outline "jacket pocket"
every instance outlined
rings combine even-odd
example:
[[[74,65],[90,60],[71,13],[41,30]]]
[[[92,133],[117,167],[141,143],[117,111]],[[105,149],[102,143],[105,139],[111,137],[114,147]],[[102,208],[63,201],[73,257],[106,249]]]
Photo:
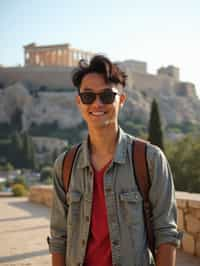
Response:
[[[68,192],[66,196],[68,207],[69,205],[68,214],[68,215],[73,216],[75,216],[79,215],[80,211],[80,207],[82,196],[82,194],[80,192],[76,191],[71,191],[73,192]]]
[[[143,201],[142,197],[138,191],[132,191],[130,192],[124,192],[120,194],[120,199],[122,211],[122,213],[127,221],[129,225],[137,224],[141,222],[141,219],[143,219]]]
[[[80,202],[82,196],[83,195],[79,192],[73,191],[75,192],[68,192],[67,195],[67,202],[69,205],[75,202]]]

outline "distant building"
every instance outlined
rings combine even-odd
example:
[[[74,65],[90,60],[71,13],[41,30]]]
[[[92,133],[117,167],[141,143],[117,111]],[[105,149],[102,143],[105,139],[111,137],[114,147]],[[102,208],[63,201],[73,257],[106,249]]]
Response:
[[[78,63],[80,59],[84,59],[89,61],[90,59],[94,54],[90,52],[88,52],[78,49],[72,48],[69,43],[63,44],[54,45],[42,46],[38,46],[34,43],[30,43],[32,44],[25,45],[24,48],[24,58],[25,66],[69,66],[69,67],[73,66],[77,66]]]
[[[158,69],[157,73],[158,75],[162,75],[167,76],[176,80],[179,81],[179,68],[176,67],[172,65],[170,65],[166,67],[162,67]]]
[[[134,60],[130,59],[132,60],[126,60],[122,62],[115,62],[118,64],[123,68],[125,72],[129,70],[130,68],[131,70],[131,71],[136,73],[147,74],[147,63],[142,61]]]
[[[84,59],[88,61],[96,54],[73,48],[68,43],[64,44],[51,45],[43,46],[39,46],[34,43],[29,44],[24,46],[24,67],[17,66],[9,67],[0,66],[0,93],[2,94],[5,87],[17,82],[23,82],[27,85],[25,86],[43,88],[47,87],[52,89],[57,88],[65,88],[72,89],[73,87],[71,76],[72,70],[78,63],[80,59]],[[127,87],[141,91],[143,94],[150,95],[153,97],[156,92],[167,96],[174,94],[178,96],[183,96],[196,97],[196,92],[195,85],[189,82],[182,82],[179,77],[180,73],[179,68],[172,65],[159,68],[155,75],[147,72],[147,63],[143,61],[133,60],[126,60],[121,62],[114,62],[119,65],[121,69],[125,71],[128,77],[127,82]]]

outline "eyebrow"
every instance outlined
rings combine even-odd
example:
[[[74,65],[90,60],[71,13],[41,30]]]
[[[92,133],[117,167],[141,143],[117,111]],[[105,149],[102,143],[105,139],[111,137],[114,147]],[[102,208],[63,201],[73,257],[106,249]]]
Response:
[[[85,87],[87,88],[83,88],[83,91],[93,91],[93,89],[91,88]],[[102,91],[102,92],[108,90],[112,90],[112,87],[105,87]]]

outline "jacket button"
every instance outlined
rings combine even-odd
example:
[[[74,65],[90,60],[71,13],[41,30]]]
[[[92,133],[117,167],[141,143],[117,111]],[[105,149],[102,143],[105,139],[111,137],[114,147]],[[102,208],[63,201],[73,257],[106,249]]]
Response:
[[[86,242],[85,240],[82,240],[82,246],[85,246]]]
[[[89,222],[90,220],[89,216],[86,216],[86,221]]]
[[[119,245],[119,241],[117,240],[115,240],[111,243],[114,243],[112,244],[116,246]]]
[[[111,192],[113,190],[110,188],[106,188],[106,192]]]

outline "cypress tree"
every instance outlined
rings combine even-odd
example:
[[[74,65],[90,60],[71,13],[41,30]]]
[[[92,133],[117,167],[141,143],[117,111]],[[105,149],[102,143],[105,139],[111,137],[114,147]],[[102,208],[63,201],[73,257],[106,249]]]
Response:
[[[11,161],[16,168],[20,168],[23,164],[23,160],[22,162],[21,158],[23,151],[23,144],[21,136],[18,132],[15,132],[11,139],[11,144],[9,150],[10,157]]]
[[[164,152],[164,147],[163,134],[161,121],[160,116],[159,108],[156,100],[155,99],[152,101],[151,110],[149,123],[148,130],[148,140],[153,144],[159,146]]]
[[[23,138],[23,151],[24,163],[24,167],[30,169],[31,169],[35,168],[35,159],[33,143],[31,137],[26,133],[24,133]]]
[[[22,110],[17,107],[11,117],[11,124],[14,130],[20,132],[22,129]]]

